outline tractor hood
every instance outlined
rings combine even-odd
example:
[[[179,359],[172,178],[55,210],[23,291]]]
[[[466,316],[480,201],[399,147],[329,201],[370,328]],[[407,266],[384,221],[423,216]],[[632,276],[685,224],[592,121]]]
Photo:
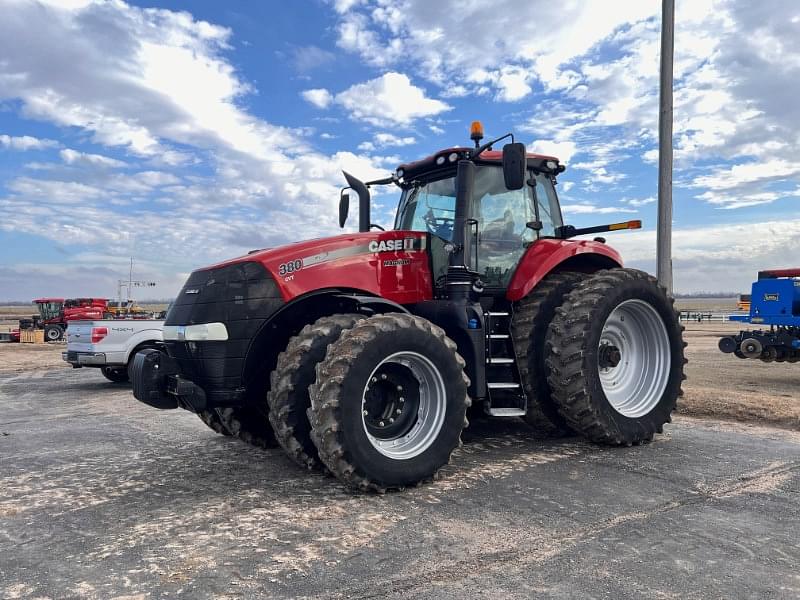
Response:
[[[427,234],[415,231],[393,230],[346,234],[309,240],[258,251],[202,269],[200,271],[214,270],[240,263],[261,263],[277,283],[284,300],[288,301],[298,296],[321,289],[342,289],[376,294],[400,303],[417,302],[432,297],[432,286],[427,248]]]

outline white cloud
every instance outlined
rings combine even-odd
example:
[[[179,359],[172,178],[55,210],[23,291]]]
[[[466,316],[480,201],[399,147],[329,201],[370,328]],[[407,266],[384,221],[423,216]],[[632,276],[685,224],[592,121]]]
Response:
[[[306,101],[318,108],[324,109],[328,107],[333,100],[333,97],[327,89],[321,88],[317,88],[313,89],[309,89],[302,92],[301,95]]]
[[[531,93],[530,81],[534,76],[550,89],[565,89],[574,84],[575,74],[561,66],[584,54],[623,25],[655,17],[660,4],[655,0],[627,0],[616,3],[612,11],[602,3],[589,3],[572,0],[560,3],[557,11],[545,0],[497,0],[491,3],[460,3],[456,8],[452,3],[423,0],[405,0],[401,6],[393,6],[382,0],[355,2],[335,0],[340,15],[338,44],[345,50],[358,53],[367,63],[380,67],[413,63],[415,73],[460,95],[466,88],[477,89],[475,84],[492,86],[498,100],[516,101]],[[485,75],[481,82],[474,78],[477,70]]]
[[[696,177],[693,182],[693,187],[706,187],[715,190],[727,190],[740,187],[744,185],[788,178],[800,174],[800,161],[796,162],[781,158],[777,158],[763,162],[755,163],[737,164],[730,167],[719,168],[710,174]]]
[[[0,221],[0,230],[27,233],[52,242],[71,255],[78,251],[116,255],[159,256],[166,272],[180,272],[257,248],[336,233],[336,206],[343,168],[366,180],[386,176],[400,160],[393,156],[361,156],[345,151],[326,156],[305,143],[314,134],[309,128],[291,129],[275,125],[248,113],[242,100],[255,91],[239,74],[226,57],[231,32],[181,12],[139,8],[115,1],[65,9],[42,4],[20,3],[0,21],[0,100],[11,99],[24,117],[47,121],[79,135],[81,139],[135,156],[124,173],[110,167],[124,166],[121,160],[71,147],[62,152],[63,163],[40,164],[34,176],[19,177],[3,183],[7,193],[0,197],[0,212],[16,215],[13,221]]]
[[[383,132],[375,134],[373,141],[369,141],[359,144],[358,149],[369,152],[371,152],[379,148],[408,146],[416,143],[417,139],[412,136],[399,137],[389,133]]]
[[[140,156],[156,156],[171,149],[165,140],[204,148],[223,146],[229,150],[264,157],[274,155],[275,147],[296,146],[296,135],[289,130],[259,121],[240,109],[236,100],[250,90],[222,55],[228,47],[229,30],[191,17],[188,13],[156,9],[142,9],[118,2],[109,4],[95,3],[69,8],[33,3],[19,3],[3,13],[0,30],[0,99],[18,99],[26,116],[89,132],[94,142],[109,146],[120,146]]]
[[[389,72],[377,78],[355,85],[336,95],[335,102],[345,108],[352,118],[378,126],[389,124],[409,126],[416,118],[433,116],[452,109],[449,105],[439,100],[428,98],[422,88],[414,86],[406,75],[394,72]]]
[[[626,199],[622,201],[632,206],[637,207],[645,206],[649,204],[655,203],[657,199],[655,196],[651,196],[643,198]]]
[[[97,154],[79,152],[68,148],[60,150],[60,155],[63,161],[70,165],[76,165],[91,166],[113,168],[118,168],[127,166],[125,162]]]
[[[637,211],[628,207],[614,206],[606,206],[602,207],[586,202],[579,203],[568,203],[561,206],[563,214],[602,214],[625,213],[635,213]]]
[[[559,159],[561,163],[568,163],[577,151],[577,146],[575,142],[571,141],[535,140],[530,144],[529,151],[546,155],[554,156]]]
[[[59,147],[59,144],[56,140],[42,139],[26,135],[22,136],[10,136],[6,134],[0,134],[0,147],[16,150],[24,151],[31,150],[40,150]]]
[[[758,271],[767,268],[796,267],[793,255],[785,249],[800,246],[800,219],[787,219],[717,225],[705,225],[701,227],[682,227],[673,229],[673,266],[676,292],[714,291],[730,291],[749,292],[751,283],[756,277]],[[603,234],[609,244],[621,252],[626,265],[654,272],[655,264],[656,232],[652,230]]]

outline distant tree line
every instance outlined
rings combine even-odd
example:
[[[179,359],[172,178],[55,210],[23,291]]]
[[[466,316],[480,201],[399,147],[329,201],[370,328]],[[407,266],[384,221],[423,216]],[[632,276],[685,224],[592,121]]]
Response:
[[[700,291],[702,292],[680,293],[674,293],[673,296],[679,299],[691,299],[714,298],[738,298],[740,293],[732,292],[710,292]]]

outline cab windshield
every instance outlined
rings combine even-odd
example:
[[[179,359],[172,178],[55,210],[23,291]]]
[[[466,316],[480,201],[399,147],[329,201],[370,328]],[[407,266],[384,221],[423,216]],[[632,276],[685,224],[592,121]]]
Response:
[[[61,311],[62,305],[61,303],[53,302],[46,302],[44,303],[38,303],[40,315],[42,319],[47,320],[52,319],[58,317]]]
[[[527,245],[538,237],[554,237],[556,229],[563,223],[552,181],[546,175],[529,172],[536,186],[525,185],[521,190],[507,190],[501,166],[478,165],[476,169],[474,202],[472,213],[478,224],[477,268],[486,285],[505,287]],[[455,217],[455,176],[418,183],[403,191],[396,224],[397,229],[427,232],[446,241],[452,240]],[[542,223],[542,228],[538,233],[526,225],[537,218],[538,205],[538,218]]]

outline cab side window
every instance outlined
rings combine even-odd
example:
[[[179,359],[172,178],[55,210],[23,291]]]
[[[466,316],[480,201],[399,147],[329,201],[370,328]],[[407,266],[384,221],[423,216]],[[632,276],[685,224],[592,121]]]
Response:
[[[556,228],[564,224],[563,222],[558,201],[552,181],[546,175],[538,174],[534,176],[536,184],[534,188],[535,198],[538,206],[539,218],[542,223],[543,227],[539,234],[540,237],[555,237]]]

